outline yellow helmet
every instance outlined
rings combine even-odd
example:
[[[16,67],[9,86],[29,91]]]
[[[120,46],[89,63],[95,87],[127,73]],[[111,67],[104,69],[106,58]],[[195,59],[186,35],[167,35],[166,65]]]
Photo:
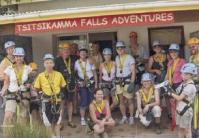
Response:
[[[70,48],[70,45],[67,43],[60,43],[59,46],[60,49],[66,49]]]
[[[187,43],[188,46],[190,46],[194,44],[199,44],[199,39],[197,37],[193,37],[189,39]]]
[[[38,69],[38,65],[36,63],[32,62],[28,65],[30,66],[32,70],[37,70]]]

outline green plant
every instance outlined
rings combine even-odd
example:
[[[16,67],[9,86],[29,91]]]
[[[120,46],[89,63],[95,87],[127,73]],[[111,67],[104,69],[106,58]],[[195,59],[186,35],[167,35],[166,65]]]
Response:
[[[48,138],[52,135],[49,134],[51,134],[49,130],[40,124],[41,125],[33,125],[35,126],[31,129],[29,125],[27,125],[15,124],[12,128],[8,128],[4,131],[6,136],[6,137],[11,138]]]

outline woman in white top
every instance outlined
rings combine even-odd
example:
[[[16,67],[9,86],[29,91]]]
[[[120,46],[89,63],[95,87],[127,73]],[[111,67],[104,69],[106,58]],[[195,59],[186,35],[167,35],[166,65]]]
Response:
[[[14,49],[14,51],[13,55],[14,55],[15,64],[12,66],[7,67],[5,71],[4,72],[5,77],[4,81],[4,85],[1,91],[1,96],[6,96],[6,99],[5,112],[3,125],[8,125],[12,123],[13,115],[16,112],[17,104],[19,104],[19,113],[17,116],[19,120],[17,121],[21,122],[23,121],[24,122],[28,120],[29,112],[29,104],[30,94],[27,90],[26,83],[28,79],[29,74],[31,70],[30,67],[24,64],[24,59],[25,53],[23,48],[18,48],[20,47]],[[17,103],[20,98],[20,103]]]
[[[100,83],[100,87],[103,91],[105,98],[108,101],[110,101],[110,97],[112,97],[113,104],[111,106],[111,110],[114,107],[115,103],[115,97],[114,99],[115,93],[115,89],[114,82],[116,70],[115,66],[115,62],[111,60],[112,53],[111,49],[107,48],[106,47],[103,51],[103,56],[105,61],[102,63],[100,65],[99,71],[100,75],[99,79]]]

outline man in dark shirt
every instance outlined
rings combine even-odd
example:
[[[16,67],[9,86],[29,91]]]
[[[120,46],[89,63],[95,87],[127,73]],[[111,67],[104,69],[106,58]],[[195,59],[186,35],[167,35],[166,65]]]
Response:
[[[67,102],[68,120],[68,126],[72,127],[70,128],[74,128],[77,126],[72,122],[73,108],[73,101],[75,100],[76,86],[76,81],[74,67],[75,62],[77,59],[77,57],[70,54],[70,48],[71,48],[69,44],[68,43],[64,43],[59,45],[59,57],[56,58],[55,63],[55,70],[56,70],[62,73],[67,84],[67,87],[65,88],[64,95],[64,101]]]

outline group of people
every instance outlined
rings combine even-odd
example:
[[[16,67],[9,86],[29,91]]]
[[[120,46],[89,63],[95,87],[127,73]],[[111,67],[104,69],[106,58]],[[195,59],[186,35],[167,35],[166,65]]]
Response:
[[[159,41],[153,41],[152,48],[154,53],[150,58],[143,46],[139,45],[137,41],[138,37],[136,32],[131,32],[129,36],[130,42],[130,53],[125,52],[127,47],[123,41],[119,41],[115,44],[117,55],[115,56],[112,49],[108,48],[104,48],[101,55],[98,43],[92,43],[92,54],[86,46],[73,44],[73,46],[68,43],[61,43],[58,47],[58,56],[56,57],[49,53],[46,53],[43,58],[44,71],[39,74],[37,64],[31,63],[27,66],[24,60],[25,54],[24,48],[16,47],[14,41],[9,41],[4,44],[7,55],[0,64],[0,78],[3,83],[1,92],[1,96],[6,98],[3,126],[6,127],[12,125],[14,120],[22,124],[26,124],[30,121],[32,126],[36,122],[42,121],[46,126],[52,129],[52,137],[56,138],[60,137],[60,131],[63,126],[64,113],[67,108],[68,122],[68,126],[75,129],[76,125],[73,121],[73,115],[77,113],[77,109],[79,109],[80,117],[80,124],[85,127],[87,124],[94,133],[96,137],[108,137],[106,130],[107,127],[114,127],[116,123],[111,114],[112,111],[119,106],[122,117],[118,123],[121,125],[125,124],[134,125],[134,118],[139,118],[140,122],[147,128],[154,122],[157,134],[161,134],[162,114],[164,109],[166,109],[170,120],[171,128],[174,129],[177,123],[179,129],[178,138],[192,138],[192,132],[198,129],[198,92],[199,80],[198,76],[199,62],[199,38],[192,38],[188,41],[191,51],[191,56],[189,62],[180,57],[180,46],[174,43],[170,45],[168,52],[164,50]],[[80,48],[75,51],[71,47],[75,46]],[[16,112],[17,120],[13,117]],[[89,115],[90,120],[86,119]]]

